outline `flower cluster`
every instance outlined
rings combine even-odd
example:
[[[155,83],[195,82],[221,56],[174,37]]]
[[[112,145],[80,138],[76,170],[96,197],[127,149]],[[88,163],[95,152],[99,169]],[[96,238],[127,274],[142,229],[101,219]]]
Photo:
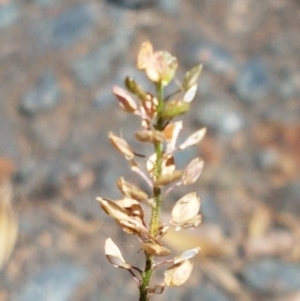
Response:
[[[202,158],[195,158],[182,170],[177,170],[174,158],[174,153],[195,145],[202,141],[207,129],[202,128],[191,135],[182,143],[178,145],[177,139],[183,126],[182,121],[174,121],[175,118],[189,111],[191,102],[196,94],[198,81],[202,68],[200,64],[186,73],[182,82],[178,85],[178,89],[168,96],[164,97],[164,89],[173,79],[178,66],[176,57],[165,51],[154,51],[150,42],[144,42],[141,47],[138,55],[137,64],[138,69],[143,70],[150,81],[155,85],[156,95],[147,92],[132,78],[126,77],[125,82],[126,90],[115,85],[112,91],[122,109],[130,114],[138,116],[141,120],[141,128],[135,134],[136,139],[141,142],[151,144],[155,152],[147,159],[143,167],[137,163],[136,157],[145,157],[132,149],[127,141],[111,132],[108,136],[112,144],[128,161],[132,171],[136,172],[149,186],[152,195],[149,195],[137,186],[128,182],[122,177],[117,180],[116,184],[123,197],[119,200],[112,200],[104,198],[97,198],[106,214],[114,218],[117,224],[127,233],[136,236],[140,245],[145,254],[145,265],[144,269],[133,266],[125,261],[120,250],[110,237],[105,242],[105,253],[108,260],[113,266],[128,270],[138,285],[140,294],[139,301],[149,300],[153,293],[162,293],[165,286],[180,286],[189,278],[193,265],[189,260],[199,252],[198,247],[186,251],[179,256],[161,261],[156,258],[170,255],[171,251],[162,243],[161,239],[167,232],[169,228],[173,227],[177,230],[198,227],[201,221],[200,208],[200,200],[195,192],[188,193],[176,202],[171,212],[169,221],[165,223],[160,223],[160,214],[163,201],[173,189],[182,185],[190,185],[196,182],[205,166]],[[150,282],[153,270],[165,264],[169,265],[164,274],[164,282],[153,286]],[[144,210],[140,203],[145,203],[151,212],[150,222],[144,222]]]

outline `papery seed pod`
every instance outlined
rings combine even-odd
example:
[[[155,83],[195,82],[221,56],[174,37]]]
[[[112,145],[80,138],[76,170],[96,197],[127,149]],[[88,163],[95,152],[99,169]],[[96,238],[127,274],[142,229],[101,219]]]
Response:
[[[129,218],[129,216],[124,208],[123,208],[115,202],[111,200],[101,199],[103,198],[98,197],[97,199],[99,202],[102,208],[105,212],[107,214],[115,219],[119,221],[124,220],[128,220]]]
[[[179,122],[170,123],[166,126],[164,130],[164,134],[166,138],[167,144],[166,149],[166,153],[173,153],[176,148],[176,142],[179,134],[182,128],[182,121],[177,121]]]
[[[176,203],[172,210],[171,214],[171,218],[170,225],[176,227],[176,230],[179,230],[181,226],[182,227],[186,228],[191,227],[198,224],[198,220],[200,222],[198,217],[200,217],[198,213],[200,208],[200,198],[198,198],[195,192],[193,192],[186,195],[176,202]]]
[[[132,97],[123,89],[117,86],[114,86],[112,90],[112,92],[116,97],[121,108],[125,111],[131,113],[135,112],[137,110],[137,106],[136,103]]]
[[[203,67],[203,65],[197,65],[191,69],[186,73],[182,84],[182,89],[183,87],[184,91],[188,91],[193,85],[197,84],[199,78],[201,74]]]
[[[182,101],[183,100],[170,100],[172,101],[167,102],[165,106],[161,115],[161,117],[165,120],[171,120],[171,119],[184,114],[190,110],[190,103]]]
[[[112,143],[116,149],[120,151],[125,157],[128,160],[132,160],[135,156],[134,152],[133,151],[125,140],[115,135],[111,132],[108,135],[109,138]]]
[[[11,203],[12,193],[12,187],[10,181],[5,179],[0,179],[0,270],[2,269],[10,256],[13,249],[15,245],[16,240],[18,231],[18,224],[17,219],[13,211]]]
[[[183,102],[190,103],[194,98],[196,94],[198,85],[196,84],[195,84],[192,86],[184,93],[183,98]]]
[[[126,181],[125,181],[123,177],[121,177],[116,181],[117,186],[123,194],[125,196],[139,201],[143,201],[147,199],[148,199],[148,195],[138,187]]]
[[[138,130],[140,131],[136,132],[135,136],[139,141],[144,142],[156,143],[157,142],[162,142],[165,140],[165,136],[164,133],[156,130]]]
[[[124,198],[124,199],[116,201],[116,205],[117,204],[124,209],[128,215],[128,216],[133,217],[138,217],[143,223],[144,214],[143,210],[138,201],[135,200],[130,198]]]
[[[197,144],[202,140],[206,133],[206,128],[201,128],[201,129],[197,131],[188,137],[179,147],[180,150],[186,149],[186,148]]]
[[[147,41],[143,43],[142,44],[139,51],[137,61],[137,68],[141,70],[142,70],[146,69],[149,63],[149,62],[152,58],[154,53],[152,44],[148,41]]]
[[[173,155],[169,154],[165,154],[162,159],[161,168],[161,173],[160,177],[171,175],[175,172],[175,161]],[[153,153],[148,159],[146,165],[146,167],[151,177],[156,180],[156,163],[157,157],[156,153]]]
[[[195,247],[197,248],[190,249],[184,252],[179,256],[174,258],[174,264],[180,263],[181,262],[192,258],[197,255],[200,249],[199,247]]]
[[[178,66],[177,58],[171,55],[169,52],[165,51],[154,52],[154,57],[155,57],[153,66],[148,65],[147,69],[146,70],[147,76],[149,72],[149,69],[153,68],[159,75],[159,81],[165,86],[169,84],[172,79],[173,79]]]
[[[174,170],[172,173],[164,174],[155,181],[155,185],[160,186],[164,186],[169,184],[180,179],[182,175],[182,171],[180,170]]]
[[[147,253],[150,255],[157,256],[166,256],[170,254],[171,252],[169,249],[156,243],[152,242],[148,242],[146,243],[142,242],[141,245],[142,249]]]
[[[127,270],[131,269],[131,265],[128,264],[124,259],[121,252],[114,242],[113,242],[111,238],[107,238],[105,242],[105,254],[109,262],[114,266],[118,268],[120,268],[127,269]]]
[[[166,272],[164,273],[165,275],[165,279],[164,281],[167,286],[179,286],[186,282],[190,276],[193,268],[193,264],[188,260],[185,260],[168,268]]]
[[[190,185],[196,182],[202,172],[202,171],[204,167],[204,161],[200,158],[195,158],[189,163],[183,171],[181,179],[182,179],[182,183],[185,185]]]

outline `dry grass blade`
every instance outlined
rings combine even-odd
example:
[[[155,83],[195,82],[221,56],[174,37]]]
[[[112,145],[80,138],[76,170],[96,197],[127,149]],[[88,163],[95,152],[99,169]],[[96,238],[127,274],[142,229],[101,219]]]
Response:
[[[17,236],[18,228],[17,220],[15,215],[11,206],[12,192],[12,188],[11,183],[7,180],[2,180],[0,183],[0,270],[2,269],[10,256],[15,244]]]

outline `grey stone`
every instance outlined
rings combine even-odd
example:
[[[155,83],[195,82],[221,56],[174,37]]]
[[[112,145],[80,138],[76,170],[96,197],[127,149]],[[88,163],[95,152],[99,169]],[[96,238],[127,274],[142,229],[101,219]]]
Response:
[[[266,66],[264,62],[260,59],[255,58],[249,61],[239,69],[237,80],[234,86],[236,92],[240,99],[246,103],[250,104],[254,104],[263,100],[266,96],[270,88],[270,76]]]
[[[270,295],[279,294],[290,293],[299,290],[300,286],[300,264],[292,263],[285,262],[279,259],[271,258],[266,258],[264,259],[260,259],[256,261],[250,262],[246,264],[242,271],[242,276],[247,285],[251,287],[255,290],[261,293]]]
[[[285,212],[289,212],[299,216],[300,214],[300,182],[295,180],[294,180],[277,189],[271,193],[267,200],[268,202],[274,209]]]
[[[27,282],[21,292],[12,299],[15,301],[69,301],[77,286],[85,279],[87,275],[87,271],[82,267],[71,263],[61,262],[49,267],[42,270],[33,278]]]
[[[79,4],[60,14],[55,18],[51,21],[50,25],[51,31],[51,39],[54,46],[60,48],[66,48],[71,46],[85,36],[90,28],[92,27],[94,19],[93,8],[86,4]]]
[[[175,15],[179,13],[180,5],[181,1],[179,0],[171,0],[173,1],[167,0],[158,0],[158,7],[165,13],[171,15]]]
[[[51,71],[46,71],[40,78],[37,83],[35,87],[28,91],[21,100],[20,105],[20,111],[24,114],[30,116],[34,115],[42,111],[54,108],[58,104],[60,100],[61,95],[61,91],[58,83],[53,72]]]
[[[0,7],[0,28],[3,28],[7,26],[11,25],[16,21],[20,14],[20,9],[17,3],[13,2],[9,2],[6,4],[1,4]]]
[[[156,0],[108,0],[106,1],[120,6],[126,8],[132,9],[136,9],[145,8],[151,6],[155,3]]]
[[[122,54],[126,54],[128,45],[129,45],[131,38],[131,34],[128,32],[122,32],[124,33],[117,34],[113,37],[103,42],[101,42],[99,46],[90,53],[80,58],[72,64],[72,69],[75,76],[80,83],[84,86],[94,86],[105,80],[108,76],[112,67],[113,62]]]
[[[244,126],[245,122],[242,112],[237,108],[229,100],[223,99],[218,99],[212,98],[211,100],[207,100],[196,113],[195,120],[197,124],[204,126],[204,125],[220,134],[227,134],[231,135],[236,133],[241,130]]]
[[[263,149],[258,152],[255,156],[255,163],[258,168],[264,171],[266,171],[271,170],[277,166],[279,159],[279,157],[275,150],[270,148],[266,148],[268,149]]]

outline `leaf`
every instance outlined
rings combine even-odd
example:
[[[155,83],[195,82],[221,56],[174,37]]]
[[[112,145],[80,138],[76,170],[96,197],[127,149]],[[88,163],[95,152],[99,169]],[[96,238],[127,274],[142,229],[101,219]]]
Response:
[[[196,182],[202,172],[202,171],[204,167],[204,161],[200,158],[195,158],[189,163],[183,171],[181,179],[182,179],[182,183],[185,185],[190,185]]]
[[[176,202],[176,203],[172,210],[171,214],[171,218],[170,225],[176,227],[176,230],[180,230],[180,228],[192,228],[196,227],[200,224],[201,220],[201,216],[198,214],[200,207],[200,200],[197,196],[195,192],[193,192],[186,195]]]
[[[147,199],[148,199],[148,195],[138,187],[133,184],[129,183],[130,182],[125,181],[123,177],[121,177],[116,181],[117,186],[123,194],[125,196],[139,201],[143,201]]]
[[[15,245],[16,240],[18,231],[18,226],[17,219],[14,213],[11,205],[12,191],[12,187],[10,181],[5,179],[0,179],[0,270],[2,269],[10,256]]]
[[[131,160],[133,159],[135,155],[133,151],[125,140],[115,135],[111,132],[110,132],[108,136],[114,147],[119,151],[125,156],[127,160]]]
[[[131,113],[135,112],[137,109],[137,105],[134,99],[123,89],[117,86],[114,86],[112,90],[112,92],[116,97],[121,108],[125,111]]]
[[[202,71],[203,67],[203,65],[197,65],[191,69],[186,73],[182,84],[182,88],[186,91],[187,91],[193,86],[197,83]]]
[[[174,258],[174,264],[180,263],[181,262],[192,258],[196,255],[197,255],[200,249],[199,247],[195,247],[197,248],[190,249],[186,251],[179,256]]]
[[[184,143],[182,143],[179,147],[180,150],[186,149],[186,148],[197,144],[202,140],[206,133],[206,128],[201,128],[201,129],[197,131],[187,138]]]
[[[141,245],[142,249],[147,253],[154,256],[166,256],[170,254],[171,253],[169,249],[165,247],[153,242],[150,242],[144,243],[142,241]]]
[[[121,268],[129,270],[131,267],[124,259],[121,253],[121,252],[114,242],[113,242],[111,238],[107,238],[105,242],[105,254],[109,262],[114,266],[118,268]]]
[[[185,260],[181,262],[172,266],[168,269],[166,270],[165,275],[165,279],[164,281],[167,286],[179,286],[186,282],[190,276],[193,268],[193,264],[189,261]]]

